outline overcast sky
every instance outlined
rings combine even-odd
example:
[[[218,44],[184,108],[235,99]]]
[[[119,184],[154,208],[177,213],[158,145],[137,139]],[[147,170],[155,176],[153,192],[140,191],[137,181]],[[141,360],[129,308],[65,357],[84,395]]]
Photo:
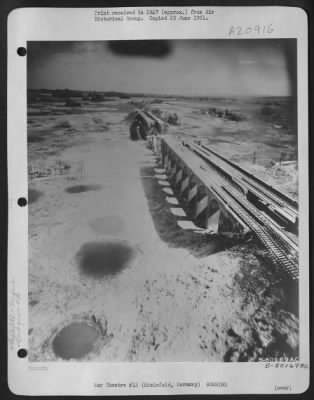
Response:
[[[29,42],[27,46],[28,68],[28,88],[99,90],[165,94],[219,96],[260,96],[277,95],[281,96],[290,95],[294,88],[295,82],[295,42],[291,40],[179,40],[170,42],[146,41],[133,43],[128,48],[128,42]]]

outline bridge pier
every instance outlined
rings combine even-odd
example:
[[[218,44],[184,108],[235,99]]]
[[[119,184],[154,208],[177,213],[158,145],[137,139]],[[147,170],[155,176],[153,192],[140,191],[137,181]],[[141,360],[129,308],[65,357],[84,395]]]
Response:
[[[212,195],[208,206],[208,212],[207,229],[215,233],[218,233],[219,226],[221,215],[221,210],[217,201]]]
[[[172,160],[170,170],[170,179],[173,179],[175,176],[177,169],[177,160],[175,159],[176,160]]]
[[[192,183],[190,186],[190,187],[187,194],[187,202],[190,204],[196,198],[197,194],[198,188],[196,183]]]
[[[185,166],[182,171],[182,178],[180,187],[180,191],[181,195],[185,195],[184,194],[189,185],[190,179],[187,170]]]
[[[194,213],[194,222],[200,227],[206,229],[207,227],[208,205],[208,197],[206,189],[202,185],[198,185],[197,190],[197,196],[195,208]]]
[[[222,211],[218,210],[208,218],[208,222],[207,227],[208,231],[210,231],[214,233],[219,233],[219,225],[221,216],[221,212]]]
[[[177,187],[182,180],[182,177],[183,171],[182,167],[179,167],[175,177],[175,186]]]
[[[166,168],[166,173],[169,174],[171,169],[172,161],[170,157],[169,156],[168,154],[166,167],[165,170]]]

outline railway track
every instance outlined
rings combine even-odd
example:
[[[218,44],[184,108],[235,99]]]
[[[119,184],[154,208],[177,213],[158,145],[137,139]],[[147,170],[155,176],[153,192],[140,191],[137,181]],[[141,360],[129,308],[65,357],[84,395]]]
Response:
[[[208,161],[223,171],[225,175],[229,174],[229,178],[239,185],[243,190],[243,192],[248,192],[256,196],[266,207],[278,217],[277,219],[282,222],[283,225],[290,224],[290,226],[297,225],[298,219],[298,205],[296,201],[278,191],[274,188],[266,184],[240,167],[234,164],[217,153],[213,151],[204,145],[198,145],[195,143],[187,144],[197,152],[202,152],[203,156],[207,157]]]
[[[236,176],[241,180],[242,184],[246,186],[249,190],[254,191],[258,191],[258,195],[264,202],[272,205],[278,211],[282,214],[284,218],[289,219],[293,223],[295,223],[298,217],[298,202],[267,184],[245,170],[239,166],[233,163],[222,156],[215,152],[205,145],[200,146],[210,155],[216,157],[216,160],[220,160],[224,168],[228,168],[234,176]]]
[[[188,160],[189,166],[193,171],[228,209],[232,210],[257,237],[267,250],[275,265],[281,267],[294,279],[298,279],[299,272],[298,261],[298,238],[296,230],[298,222],[298,215],[297,202],[257,179],[246,171],[239,168],[207,147],[194,141],[186,141],[183,147],[189,149],[190,154],[186,155],[186,151],[179,147],[175,148],[178,156]]]

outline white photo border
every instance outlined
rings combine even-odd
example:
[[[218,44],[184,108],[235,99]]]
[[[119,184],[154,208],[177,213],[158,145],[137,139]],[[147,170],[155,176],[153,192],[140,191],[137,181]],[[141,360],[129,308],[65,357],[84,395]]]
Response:
[[[299,7],[210,7],[215,12],[208,23],[197,22],[183,23],[167,21],[120,22],[94,23],[95,8],[23,8],[12,11],[8,18],[8,181],[9,203],[8,254],[8,376],[9,388],[13,393],[21,395],[112,395],[227,394],[263,394],[276,393],[276,386],[290,386],[290,393],[301,393],[307,390],[309,383],[309,369],[266,369],[264,363],[200,363],[196,362],[178,363],[148,363],[36,362],[29,363],[28,359],[17,357],[18,348],[28,348],[28,208],[18,206],[17,201],[20,197],[26,197],[28,184],[27,169],[27,76],[26,71],[27,57],[17,56],[17,48],[23,46],[27,48],[27,41],[77,41],[157,39],[272,39],[297,38],[298,104],[298,150],[299,172],[300,244],[300,273],[299,277],[300,291],[300,362],[309,364],[309,240],[308,163],[308,26],[306,13]],[[105,380],[119,382],[144,381],[162,382],[186,380],[205,383],[199,388],[144,388],[140,386],[136,389],[96,387],[95,382]],[[272,32],[261,32],[258,37],[253,32],[245,33],[240,37],[229,38],[230,27],[234,25],[245,27],[259,25],[266,26],[272,23]],[[226,387],[205,386],[207,380],[228,383]],[[16,330],[12,338],[10,329]],[[167,9],[172,7],[155,7]],[[196,9],[209,7],[192,7]]]

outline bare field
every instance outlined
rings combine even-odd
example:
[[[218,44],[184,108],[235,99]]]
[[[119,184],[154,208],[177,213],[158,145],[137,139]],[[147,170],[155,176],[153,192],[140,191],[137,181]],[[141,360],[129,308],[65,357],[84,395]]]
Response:
[[[97,361],[256,361],[261,357],[298,355],[298,307],[290,301],[297,297],[297,288],[268,262],[258,245],[253,242],[231,246],[216,236],[204,235],[200,232],[180,228],[177,221],[187,219],[171,212],[174,199],[166,192],[167,182],[160,178],[159,168],[151,151],[147,149],[144,142],[130,142],[126,117],[135,107],[130,101],[121,99],[97,103],[85,102],[79,107],[66,107],[61,103],[30,103],[28,111],[29,215],[29,356],[31,361],[74,359]],[[290,117],[289,99],[212,99],[207,101],[165,98],[155,102],[145,97],[146,107],[178,115],[179,125],[169,127],[169,134],[202,137],[216,150],[248,169],[293,197],[297,197],[296,131]],[[63,331],[65,339],[76,328],[88,351],[76,357],[75,352],[62,356],[61,330],[69,326],[69,332]],[[246,119],[239,121],[229,120],[213,114],[212,108],[241,113]],[[83,339],[92,335],[93,342],[86,344]]]

